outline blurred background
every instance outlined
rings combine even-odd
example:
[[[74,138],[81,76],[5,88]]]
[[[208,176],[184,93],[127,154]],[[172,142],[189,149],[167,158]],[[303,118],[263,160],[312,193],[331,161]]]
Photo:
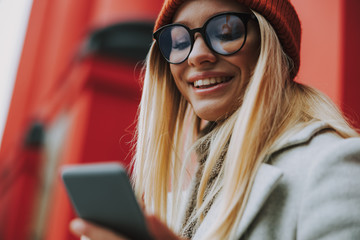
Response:
[[[68,222],[75,216],[59,176],[59,169],[65,164],[116,161],[128,166],[131,156],[131,144],[137,107],[140,99],[141,83],[139,79],[142,64],[152,40],[153,24],[163,0],[16,0],[0,0],[0,147],[0,240],[69,240],[76,239],[68,232]],[[340,108],[356,127],[360,129],[360,95],[360,70],[359,66],[360,44],[360,2],[356,0],[292,0],[302,22],[303,33],[301,54],[302,62],[297,81],[310,85],[326,93]]]

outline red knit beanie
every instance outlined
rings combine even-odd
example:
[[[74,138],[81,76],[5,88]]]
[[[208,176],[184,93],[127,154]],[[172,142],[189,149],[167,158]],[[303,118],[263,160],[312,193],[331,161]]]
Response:
[[[285,52],[294,62],[294,67],[291,72],[291,78],[294,78],[298,72],[300,64],[300,50],[301,28],[300,20],[293,6],[290,2],[290,0],[236,0],[265,17],[275,30]],[[154,31],[163,26],[172,22],[172,19],[177,9],[186,0],[165,0],[155,24]]]

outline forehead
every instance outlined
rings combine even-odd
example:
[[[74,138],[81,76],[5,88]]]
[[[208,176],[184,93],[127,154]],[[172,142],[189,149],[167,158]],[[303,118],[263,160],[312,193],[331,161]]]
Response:
[[[192,27],[200,26],[202,24],[210,17],[222,12],[228,12],[226,11],[237,12],[250,12],[249,8],[241,4],[234,0],[187,0],[179,7],[174,16],[173,22],[186,24],[187,26]]]

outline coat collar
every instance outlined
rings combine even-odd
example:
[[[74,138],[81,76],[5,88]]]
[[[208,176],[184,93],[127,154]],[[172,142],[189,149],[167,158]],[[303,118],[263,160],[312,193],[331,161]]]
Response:
[[[306,126],[299,131],[295,134],[286,139],[268,154],[264,161],[265,162],[275,153],[279,151],[305,143],[311,140],[316,134],[325,129],[332,129],[332,127],[327,123],[319,121],[316,121]]]
[[[260,167],[256,175],[244,214],[237,229],[236,235],[238,240],[242,236],[266,201],[280,181],[282,177],[283,173],[281,169],[266,163],[263,163]],[[270,158],[272,154],[281,150],[307,142],[320,131],[331,127],[327,124],[323,122],[316,122],[307,126],[291,137],[272,152],[265,161]],[[198,239],[206,233],[211,225],[217,220],[217,206],[221,200],[217,199],[209,211],[193,238],[194,240]]]

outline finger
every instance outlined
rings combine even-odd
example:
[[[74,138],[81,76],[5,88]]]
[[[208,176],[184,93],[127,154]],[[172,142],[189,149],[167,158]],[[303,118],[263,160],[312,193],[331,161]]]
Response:
[[[90,223],[81,219],[78,218],[73,220],[70,224],[70,229],[77,237],[85,236],[92,240],[128,240],[128,239],[122,236],[116,234],[112,231],[92,223]]]
[[[142,198],[139,202],[138,200],[138,203],[142,211],[145,212],[146,211],[145,204]]]
[[[168,226],[160,221],[156,216],[152,215],[147,215],[146,218],[149,230],[153,237],[157,240],[179,240],[183,238],[178,237]]]

